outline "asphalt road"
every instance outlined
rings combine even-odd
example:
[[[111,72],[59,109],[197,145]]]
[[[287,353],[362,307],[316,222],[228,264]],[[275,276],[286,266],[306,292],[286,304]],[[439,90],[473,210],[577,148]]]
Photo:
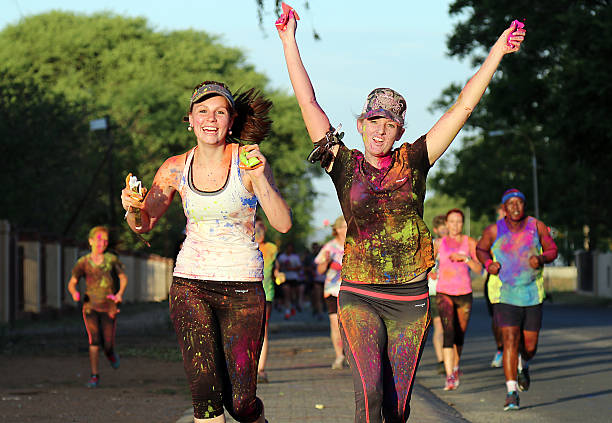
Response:
[[[417,381],[454,408],[467,420],[474,423],[515,422],[612,422],[612,308],[562,305],[544,303],[543,329],[541,330],[537,354],[530,364],[531,386],[528,392],[520,393],[521,410],[504,413],[505,387],[502,368],[490,368],[490,362],[496,349],[490,330],[490,321],[483,298],[477,298],[474,302],[472,315],[466,337],[461,367],[464,373],[458,391],[443,392],[444,378],[435,372],[435,356],[430,340],[427,345],[417,376]]]

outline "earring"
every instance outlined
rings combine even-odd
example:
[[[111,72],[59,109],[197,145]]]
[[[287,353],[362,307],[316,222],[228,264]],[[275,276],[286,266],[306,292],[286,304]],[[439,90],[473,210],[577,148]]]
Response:
[[[193,130],[193,126],[191,125],[190,124],[187,128],[188,131],[192,131]]]
[[[232,135],[232,131],[230,128],[229,133],[229,135]]]

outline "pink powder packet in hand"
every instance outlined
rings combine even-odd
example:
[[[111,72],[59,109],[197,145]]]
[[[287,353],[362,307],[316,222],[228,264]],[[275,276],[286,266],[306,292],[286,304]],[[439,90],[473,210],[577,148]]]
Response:
[[[296,20],[300,20],[299,16],[295,10],[290,6],[283,2],[281,5],[282,9],[282,13],[275,23],[275,24],[280,30],[284,30],[292,14]]]
[[[111,294],[107,295],[107,298],[113,301],[117,300],[116,299],[115,295],[114,294]]]
[[[515,30],[510,33],[507,38],[507,45],[511,47],[513,47],[513,46],[510,41],[510,37],[512,37],[513,36],[515,31],[521,29],[523,29],[525,26],[524,22],[521,22],[517,20],[515,20],[511,23],[511,27],[514,26],[515,28]]]

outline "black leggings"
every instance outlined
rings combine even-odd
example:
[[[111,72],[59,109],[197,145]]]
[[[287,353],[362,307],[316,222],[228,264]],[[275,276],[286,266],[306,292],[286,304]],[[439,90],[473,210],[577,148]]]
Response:
[[[101,312],[91,309],[86,311],[84,307],[83,312],[83,317],[89,340],[89,345],[94,346],[99,346],[102,344],[105,354],[108,356],[112,355],[114,347],[116,324],[116,318],[111,318],[107,312]]]
[[[436,298],[439,314],[442,322],[444,339],[443,344],[443,348],[453,348],[454,344],[459,347],[463,346],[464,342],[465,334],[470,317],[473,298],[472,294],[458,295],[450,295],[437,292]]]
[[[257,366],[263,340],[265,315],[265,295],[261,282],[228,282],[192,280],[175,277],[170,290],[170,313],[182,352],[185,371],[190,384],[195,418],[213,418],[223,414],[223,406],[237,422],[255,422],[263,413],[263,403],[256,396]]]
[[[385,423],[405,423],[410,413],[409,403],[415,374],[423,349],[430,320],[427,280],[409,284],[395,285],[367,285],[342,282],[338,299],[338,313],[345,352],[349,361],[353,375],[356,405],[355,423],[380,423],[384,419]]]

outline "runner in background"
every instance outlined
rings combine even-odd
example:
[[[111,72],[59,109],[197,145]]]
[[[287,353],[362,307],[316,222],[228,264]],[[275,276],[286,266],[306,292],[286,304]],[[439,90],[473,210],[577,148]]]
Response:
[[[344,244],[346,236],[347,226],[343,216],[339,216],[332,226],[332,231],[333,239],[326,243],[321,249],[315,260],[318,273],[325,275],[324,291],[323,295],[327,307],[330,323],[330,335],[336,356],[331,368],[335,370],[342,369],[345,361],[341,336],[339,328],[338,315],[338,296],[340,287],[341,279],[342,260],[344,252]]]
[[[436,300],[444,332],[443,351],[446,379],[444,390],[454,390],[460,385],[460,371],[459,366],[465,335],[470,318],[473,299],[470,272],[481,273],[482,267],[476,255],[476,241],[467,235],[463,235],[464,215],[460,209],[452,209],[446,213],[446,223],[448,234],[434,242],[434,253],[439,259],[439,267]]]
[[[429,302],[432,321],[434,329],[432,341],[438,364],[437,371],[438,374],[445,374],[443,350],[443,328],[436,301],[436,287],[438,279],[439,259],[436,254],[434,268],[428,273],[428,283],[430,302]],[[446,225],[446,215],[440,215],[433,218],[432,229],[434,237],[434,241],[439,238],[446,236],[448,232]]]
[[[118,370],[120,363],[119,355],[114,352],[116,324],[116,316],[119,311],[118,304],[120,304],[127,285],[127,277],[124,272],[123,266],[115,255],[105,252],[108,245],[109,233],[107,227],[97,226],[90,230],[88,240],[92,251],[79,259],[73,269],[67,288],[75,302],[83,301],[82,311],[89,342],[89,355],[91,371],[91,376],[86,386],[90,388],[97,388],[100,380],[99,369],[99,351],[101,346],[112,367]],[[86,285],[85,292],[82,298],[77,288],[79,278],[85,278]],[[114,294],[112,271],[119,277],[119,290]]]
[[[304,285],[300,278],[300,273],[302,269],[302,261],[299,255],[295,251],[293,241],[286,244],[284,251],[279,254],[277,258],[279,266],[279,271],[284,275],[285,281],[280,285],[283,293],[284,315],[286,321],[296,314],[296,311],[302,311],[302,304],[304,292]]]
[[[546,225],[534,217],[525,215],[525,195],[517,189],[509,189],[501,196],[506,216],[486,228],[477,247],[478,257],[489,273],[488,294],[493,307],[493,312],[496,326],[501,328],[503,343],[503,362],[507,393],[503,410],[518,410],[520,405],[518,391],[527,391],[530,386],[530,376],[528,362],[535,356],[542,319],[542,305],[545,295],[543,284],[543,264],[552,262],[557,256],[557,247]]]
[[[265,308],[265,331],[258,366],[257,383],[269,383],[267,374],[265,370],[267,362],[268,350],[269,346],[268,331],[269,321],[273,305],[275,294],[275,278],[278,271],[278,264],[276,260],[278,252],[278,248],[274,243],[265,241],[266,227],[261,219],[257,216],[255,226],[255,240],[258,244],[259,248],[262,253],[264,263],[263,272],[264,273],[263,284],[266,299]]]
[[[496,346],[496,351],[490,365],[495,368],[499,368],[503,366],[503,343],[501,329],[496,326],[493,316],[493,307],[490,301],[488,293],[488,285],[490,274],[487,272],[484,284],[483,291],[488,313],[491,319],[491,328],[494,338]],[[505,213],[503,204],[499,204],[496,209],[497,222],[505,217]]]
[[[321,249],[320,243],[313,242],[309,253],[306,257],[304,264],[308,281],[310,288],[310,293],[312,308],[312,314],[316,320],[321,320],[324,318],[323,309],[323,290],[325,279],[325,274],[320,274],[317,270],[317,266],[314,261]]]

